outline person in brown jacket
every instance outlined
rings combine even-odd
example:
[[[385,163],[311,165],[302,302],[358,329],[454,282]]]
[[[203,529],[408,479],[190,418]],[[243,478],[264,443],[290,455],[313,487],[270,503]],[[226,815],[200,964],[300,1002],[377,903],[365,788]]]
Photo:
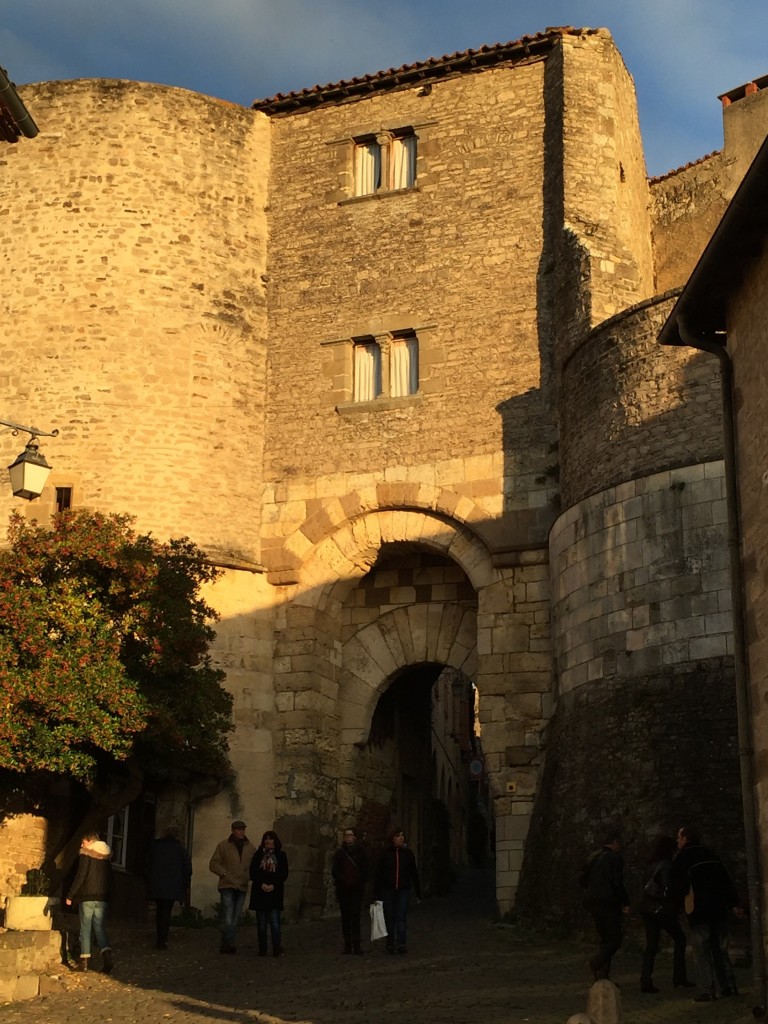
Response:
[[[250,878],[249,873],[251,861],[255,853],[255,848],[245,835],[247,825],[241,820],[232,821],[230,836],[218,844],[211,858],[209,866],[210,870],[219,877],[218,887],[222,910],[222,932],[220,952],[230,954],[236,953],[235,941],[237,925],[241,915]]]

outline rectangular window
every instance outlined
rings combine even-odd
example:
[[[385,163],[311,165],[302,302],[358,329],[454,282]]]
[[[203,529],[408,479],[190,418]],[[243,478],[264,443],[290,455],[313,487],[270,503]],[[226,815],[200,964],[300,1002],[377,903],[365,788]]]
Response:
[[[56,487],[56,509],[59,513],[71,508],[72,504],[72,487]]]
[[[370,195],[378,191],[381,186],[381,171],[382,157],[380,144],[373,139],[365,139],[358,142],[355,147],[354,159],[355,195],[359,196]]]
[[[372,401],[381,394],[381,351],[379,345],[374,341],[368,340],[354,342],[354,361],[353,370],[354,388],[353,397],[356,402]]]
[[[395,190],[413,187],[416,181],[416,136],[412,133],[403,134],[393,138],[391,148],[391,188]]]
[[[393,337],[390,348],[390,393],[392,397],[401,397],[414,394],[418,391],[418,342],[414,335]]]
[[[127,805],[115,814],[109,817],[107,824],[107,842],[112,850],[112,865],[122,868],[126,868],[126,856],[129,809]]]

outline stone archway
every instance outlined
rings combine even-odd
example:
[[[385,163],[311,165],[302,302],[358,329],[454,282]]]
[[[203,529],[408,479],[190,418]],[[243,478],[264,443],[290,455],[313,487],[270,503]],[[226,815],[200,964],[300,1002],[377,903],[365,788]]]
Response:
[[[369,510],[338,524],[327,518],[324,532],[316,530],[314,543],[302,532],[301,565],[279,615],[275,654],[277,822],[295,852],[296,874],[304,873],[303,902],[310,906],[324,906],[327,854],[335,843],[337,818],[350,807],[352,753],[364,740],[377,699],[398,671],[427,662],[462,669],[478,686],[485,763],[495,796],[496,818],[509,816],[509,821],[497,823],[500,905],[506,910],[513,899],[538,769],[538,736],[545,722],[544,701],[550,685],[550,664],[541,653],[548,615],[545,566],[493,567],[487,548],[468,526],[430,508]],[[412,600],[359,626],[344,617],[346,604],[377,561],[382,548],[399,545],[430,553],[458,567],[473,592],[472,608],[450,600]]]

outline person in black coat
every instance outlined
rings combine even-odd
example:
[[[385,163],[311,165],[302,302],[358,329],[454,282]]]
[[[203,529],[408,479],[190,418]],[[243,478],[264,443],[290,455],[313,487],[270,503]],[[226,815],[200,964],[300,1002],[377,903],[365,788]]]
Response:
[[[368,871],[367,855],[365,849],[358,842],[356,830],[352,827],[344,830],[342,844],[334,855],[332,866],[332,875],[340,908],[345,954],[362,954],[360,931],[360,921],[364,892]]]
[[[673,987],[694,987],[694,983],[687,980],[686,959],[686,937],[679,920],[682,909],[682,900],[671,888],[672,861],[677,849],[676,840],[671,836],[659,836],[646,866],[643,877],[644,888],[640,903],[640,911],[644,924],[646,941],[641,970],[641,992],[654,994],[659,992],[653,982],[653,972],[656,955],[659,951],[661,932],[665,930],[674,942]]]
[[[623,939],[623,915],[629,914],[629,899],[624,885],[623,872],[624,867],[621,855],[621,840],[618,833],[610,832],[603,846],[591,856],[582,873],[582,884],[587,890],[584,905],[591,913],[597,930],[600,946],[589,962],[595,980],[609,977],[612,958],[619,948]]]
[[[264,833],[259,847],[251,860],[250,871],[252,886],[249,908],[256,911],[258,947],[258,956],[267,956],[267,934],[269,929],[271,936],[273,956],[278,957],[284,954],[281,942],[281,913],[284,903],[284,885],[289,873],[288,860],[276,831],[269,830]]]
[[[405,844],[405,836],[402,828],[396,827],[391,830],[387,838],[387,845],[380,855],[376,868],[374,892],[375,899],[382,901],[387,932],[386,948],[388,953],[393,954],[396,947],[399,954],[407,954],[406,935],[407,913],[411,890],[415,891],[417,898],[421,897],[420,884],[415,855]]]
[[[735,975],[727,950],[728,932],[728,911],[732,910],[738,918],[745,916],[734,884],[722,861],[712,850],[702,845],[698,828],[684,825],[678,830],[677,839],[678,852],[672,863],[671,886],[674,893],[682,900],[686,900],[686,910],[696,969],[699,992],[694,998],[696,1002],[708,1002],[717,999],[716,982],[720,984],[721,996],[732,996],[737,994]]]
[[[157,949],[166,950],[173,906],[175,902],[184,903],[187,898],[192,876],[192,866],[189,853],[178,837],[180,831],[174,826],[167,828],[162,837],[155,840],[151,848],[148,876],[149,888],[149,897],[156,903],[156,931]]]

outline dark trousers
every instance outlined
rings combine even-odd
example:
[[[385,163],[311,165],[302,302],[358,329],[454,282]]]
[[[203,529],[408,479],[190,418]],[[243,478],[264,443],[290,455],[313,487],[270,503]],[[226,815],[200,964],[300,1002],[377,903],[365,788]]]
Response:
[[[672,938],[674,944],[673,965],[673,985],[681,985],[687,983],[686,962],[686,937],[677,918],[673,915],[660,912],[655,914],[647,913],[642,914],[645,929],[646,941],[641,970],[641,985],[651,985],[655,960],[660,947],[660,938],[663,930]]]
[[[363,886],[352,887],[338,888],[337,895],[340,909],[345,951],[359,950],[361,946],[361,913],[363,898]]]
[[[406,927],[407,913],[410,894],[410,889],[401,889],[399,890],[385,890],[382,895],[383,908],[387,932],[386,945],[388,949],[392,949],[396,946],[402,949],[406,947]]]
[[[167,899],[156,899],[156,936],[158,946],[167,944],[173,907],[175,901]]]
[[[281,939],[281,911],[275,907],[268,909],[256,909],[257,936],[259,952],[263,955],[267,952],[267,944],[268,930],[271,937],[273,954],[277,956],[282,952]]]
[[[600,945],[597,951],[590,961],[590,965],[597,978],[609,978],[612,957],[620,947],[623,939],[622,914],[621,908],[617,907],[610,903],[596,903],[589,907],[598,933]]]

